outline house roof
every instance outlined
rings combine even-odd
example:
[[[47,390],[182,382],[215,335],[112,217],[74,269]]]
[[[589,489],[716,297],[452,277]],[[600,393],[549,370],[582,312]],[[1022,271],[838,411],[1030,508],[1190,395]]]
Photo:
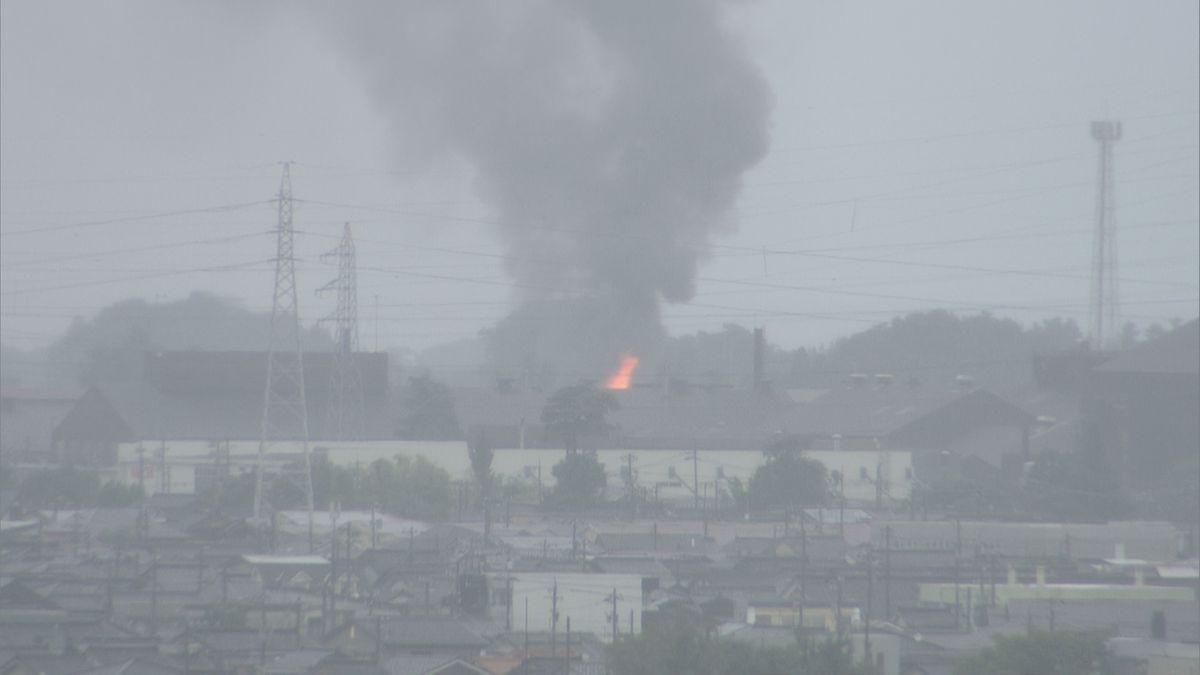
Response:
[[[663,394],[663,390],[637,387],[613,393],[621,407],[608,416],[614,430],[604,439],[591,439],[600,448],[761,449],[778,436],[827,437],[838,434],[850,437],[895,437],[913,441],[952,436],[973,425],[1025,426],[1033,421],[1032,416],[1004,398],[986,390],[947,386],[909,386],[895,384],[884,386],[850,386],[801,392],[759,392],[728,388],[694,388]],[[539,422],[547,392],[508,391],[475,387],[454,390],[459,417],[468,429],[514,429],[524,419],[526,444],[536,447],[554,446],[558,440],[546,436]]]
[[[431,616],[413,616],[409,617],[388,617],[378,622],[384,644],[394,648],[417,649],[478,649],[486,646],[490,642],[482,636],[478,630],[467,622],[453,617]],[[372,636],[376,634],[376,622],[371,620],[355,621],[358,629]],[[349,628],[349,623],[334,632],[340,632]]]
[[[0,609],[7,610],[54,610],[61,609],[61,606],[34,590],[19,580],[13,580],[0,586]]]

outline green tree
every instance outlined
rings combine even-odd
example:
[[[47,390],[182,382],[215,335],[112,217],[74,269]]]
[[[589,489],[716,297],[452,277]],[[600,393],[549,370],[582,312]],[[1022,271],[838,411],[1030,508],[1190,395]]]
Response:
[[[315,507],[323,509],[335,502],[343,509],[365,509],[375,506],[392,515],[423,520],[442,520],[449,514],[452,503],[449,473],[422,457],[412,459],[398,455],[394,460],[380,459],[364,469],[337,466],[325,460],[314,461],[312,470]],[[301,508],[304,502],[303,491],[288,481],[274,480],[269,503],[279,508]],[[245,506],[253,496],[253,473],[247,473],[234,479],[226,489],[230,502]]]
[[[600,463],[595,454],[590,452],[569,454],[560,462],[553,467],[552,472],[557,482],[552,497],[552,505],[562,508],[571,509],[587,508],[597,503],[601,497],[606,483],[606,476],[604,465]]]
[[[941,512],[982,514],[1007,512],[1012,510],[1012,498],[1008,485],[1002,482],[982,480],[963,476],[953,476],[935,480],[928,484],[921,483],[914,486],[910,499],[913,505]]]
[[[495,453],[485,435],[481,434],[468,447],[468,453],[474,478],[477,485],[481,504],[486,504],[491,497],[495,481],[495,476],[491,468]]]
[[[621,640],[610,647],[610,662],[613,675],[659,675],[665,673],[684,675],[860,675],[871,671],[853,666],[848,644],[829,640],[815,641],[811,643],[766,647],[733,640],[714,637],[699,617],[680,612],[669,612],[640,635]]]
[[[1032,513],[1056,519],[1094,521],[1120,517],[1129,511],[1130,505],[1121,492],[1116,478],[1096,459],[1078,451],[1066,454],[1047,449],[1036,457],[1025,479],[1021,492],[1023,506]]]
[[[460,425],[457,416],[453,394],[449,387],[428,377],[411,377],[405,399],[400,434],[403,438],[411,440],[453,440],[461,437]]]
[[[996,636],[994,646],[985,649],[977,655],[960,663],[954,672],[958,675],[1113,675],[1117,672],[1116,658],[1108,648],[1102,635],[1089,633],[1034,631],[1025,636]]]
[[[249,345],[266,345],[269,336],[270,312],[251,312],[233,300],[202,292],[195,292],[184,299],[172,302],[154,303],[139,299],[124,300],[101,309],[91,320],[76,318],[65,333],[48,348],[47,357],[57,371],[53,373],[56,381],[89,383],[136,378],[141,374],[145,351],[197,349],[212,350],[244,350]],[[333,341],[324,327],[314,327],[301,335],[303,349],[314,351],[327,351],[333,347]],[[216,325],[220,330],[205,329]]]
[[[332,503],[336,502],[346,509],[369,507],[370,493],[361,486],[365,481],[365,473],[350,468],[337,466],[322,457],[312,460],[312,471],[314,503],[316,508],[326,508]]]
[[[786,437],[773,443],[765,450],[766,462],[758,468],[750,481],[748,496],[754,507],[759,508],[811,506],[825,504],[828,498],[828,478],[826,468],[821,463],[802,456],[803,440],[795,437]]]
[[[596,435],[605,433],[610,429],[607,419],[607,414],[620,408],[616,399],[610,392],[598,388],[590,384],[580,384],[562,388],[555,392],[547,402],[542,412],[541,418],[548,434],[562,442],[568,453],[573,454],[578,450],[580,438],[586,435]]]
[[[18,489],[17,496],[18,503],[27,508],[40,509],[59,507],[73,508],[122,507],[138,503],[144,496],[140,487],[136,485],[127,486],[111,480],[102,482],[96,472],[73,467],[58,467],[58,468],[35,471],[26,478]]]

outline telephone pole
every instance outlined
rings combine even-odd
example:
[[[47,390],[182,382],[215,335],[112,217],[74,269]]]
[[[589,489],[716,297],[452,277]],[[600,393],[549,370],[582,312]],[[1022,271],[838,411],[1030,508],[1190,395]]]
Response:
[[[295,272],[292,190],[290,176],[290,162],[284,162],[278,197],[277,243],[272,310],[266,368],[266,382],[256,469],[254,504],[254,520],[260,523],[264,521],[267,497],[265,487],[265,458],[270,445],[281,442],[300,442],[302,454],[300,470],[294,473],[303,490],[308,513],[309,547],[313,549],[313,497],[307,411]]]
[[[1115,195],[1113,175],[1113,146],[1122,136],[1121,121],[1103,120],[1091,122],[1091,137],[1099,143],[1098,175],[1093,239],[1089,313],[1089,338],[1092,348],[1098,350],[1115,348],[1119,339],[1118,312],[1119,290],[1115,212]]]

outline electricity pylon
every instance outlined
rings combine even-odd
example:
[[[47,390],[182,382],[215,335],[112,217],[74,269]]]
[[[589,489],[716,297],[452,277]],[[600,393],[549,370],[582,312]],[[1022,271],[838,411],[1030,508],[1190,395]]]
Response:
[[[266,369],[266,379],[256,471],[254,503],[254,519],[261,524],[267,505],[265,459],[270,445],[283,442],[300,443],[302,452],[300,469],[284,471],[297,480],[304,492],[308,515],[309,547],[313,548],[313,495],[306,398],[300,324],[298,311],[295,270],[292,190],[290,176],[290,163],[285,161],[278,195],[277,252],[275,263],[274,288]]]
[[[335,312],[329,318],[335,325],[336,348],[333,356],[327,424],[327,432],[336,440],[361,440],[364,435],[364,401],[363,382],[356,358],[359,348],[357,294],[356,252],[350,225],[346,222],[341,241],[335,249],[323,255],[323,259],[336,257],[338,264],[337,279],[322,287],[321,291],[335,291],[337,302]]]

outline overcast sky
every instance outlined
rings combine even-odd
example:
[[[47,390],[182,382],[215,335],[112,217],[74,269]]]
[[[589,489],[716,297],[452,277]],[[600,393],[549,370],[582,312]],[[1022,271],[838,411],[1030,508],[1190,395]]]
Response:
[[[1124,121],[1124,137],[1115,148],[1122,314],[1140,323],[1195,317],[1200,299],[1200,127],[1200,18],[1195,0],[967,2],[810,2],[777,0],[739,4],[727,16],[774,91],[770,151],[749,174],[735,213],[737,232],[714,242],[693,302],[665,308],[667,327],[676,334],[728,323],[765,325],[773,343],[812,346],[917,309],[989,310],[1027,322],[1058,315],[1086,319],[1097,153],[1088,123],[1105,117]],[[202,289],[236,298],[252,309],[270,308],[273,211],[281,160],[293,160],[301,315],[307,323],[332,311],[333,298],[314,294],[337,270],[319,259],[350,221],[358,237],[361,330],[365,347],[401,345],[418,348],[476,334],[509,312],[513,292],[492,207],[478,198],[468,162],[400,156],[387,140],[392,121],[373,104],[362,72],[328,38],[317,17],[279,5],[252,9],[208,3],[2,0],[0,15],[0,340],[28,348],[50,342],[76,317],[130,296],[168,302]]]

